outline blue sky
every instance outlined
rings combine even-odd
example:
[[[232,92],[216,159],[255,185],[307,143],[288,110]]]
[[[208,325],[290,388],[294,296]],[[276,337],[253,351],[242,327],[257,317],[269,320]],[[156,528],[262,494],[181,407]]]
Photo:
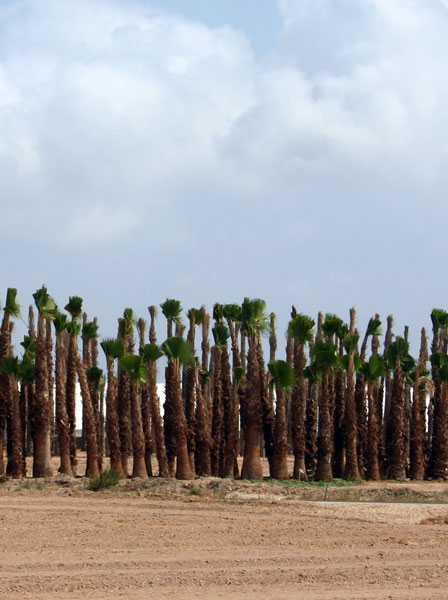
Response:
[[[361,330],[373,314],[395,314],[397,335],[409,323],[413,339],[418,340],[421,325],[430,326],[429,313],[434,306],[446,308],[448,286],[445,272],[448,171],[448,77],[445,58],[448,52],[448,9],[445,0],[253,0],[163,1],[95,0],[11,0],[0,4],[0,174],[4,228],[0,243],[3,288],[16,287],[25,308],[43,282],[62,307],[70,295],[82,295],[89,316],[98,316],[103,335],[114,335],[118,315],[129,305],[141,316],[147,316],[147,306],[174,296],[186,307],[240,301],[246,296],[262,297],[279,316],[279,335],[283,335],[291,306],[314,316],[321,309],[348,318],[349,307],[356,306]]]
[[[283,23],[277,4],[274,0],[162,0],[153,2],[149,1],[146,3],[151,7],[156,7],[163,11],[177,13],[189,19],[196,19],[212,27],[229,26],[242,31],[247,37],[257,55],[263,56],[274,49],[282,29]]]

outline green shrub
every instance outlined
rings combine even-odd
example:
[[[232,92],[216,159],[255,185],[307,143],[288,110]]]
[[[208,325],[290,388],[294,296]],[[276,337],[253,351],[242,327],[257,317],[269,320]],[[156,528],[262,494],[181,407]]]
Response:
[[[97,491],[109,488],[114,486],[118,484],[120,477],[115,471],[109,469],[104,471],[97,477],[89,478],[87,489],[91,491]]]

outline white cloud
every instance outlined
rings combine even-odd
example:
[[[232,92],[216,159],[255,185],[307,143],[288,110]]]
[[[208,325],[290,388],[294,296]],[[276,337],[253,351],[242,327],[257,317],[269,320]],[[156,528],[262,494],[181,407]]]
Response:
[[[364,297],[372,278],[385,282],[387,291],[409,285],[401,267],[413,261],[423,274],[433,256],[440,256],[447,210],[445,193],[448,186],[448,76],[444,59],[448,51],[448,11],[443,0],[278,0],[285,24],[277,46],[269,57],[257,60],[245,35],[229,27],[213,27],[150,9],[150,4],[118,0],[11,0],[0,5],[0,173],[3,197],[9,199],[3,217],[8,224],[5,241],[16,240],[18,228],[45,270],[49,245],[68,260],[83,246],[96,248],[100,261],[107,256],[123,265],[156,255],[162,265],[155,275],[174,293],[215,294],[260,295],[258,277],[272,271],[263,287],[281,299],[286,292],[318,301],[344,281]],[[420,237],[429,224],[436,229],[423,244]],[[172,265],[183,273],[170,280]],[[375,247],[380,256],[372,259],[369,253]],[[400,244],[392,246],[399,232]]]

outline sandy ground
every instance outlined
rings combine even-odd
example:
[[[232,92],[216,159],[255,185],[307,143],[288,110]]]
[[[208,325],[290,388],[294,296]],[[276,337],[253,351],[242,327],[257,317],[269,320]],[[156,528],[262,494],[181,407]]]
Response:
[[[184,482],[153,480],[147,482],[127,481],[108,491],[88,492],[83,479],[71,480],[60,476],[50,481],[4,483],[0,484],[0,599],[127,599],[166,598],[183,600],[220,598],[276,600],[291,599],[385,600],[448,599],[448,485],[439,483],[362,485],[351,488],[302,488],[211,479]],[[336,502],[350,497],[356,499],[374,498],[396,502]]]

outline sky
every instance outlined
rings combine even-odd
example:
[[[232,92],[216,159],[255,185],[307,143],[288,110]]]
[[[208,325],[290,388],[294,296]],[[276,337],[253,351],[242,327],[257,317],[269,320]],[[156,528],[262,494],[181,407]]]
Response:
[[[298,311],[315,316],[318,310],[335,313],[348,320],[349,307],[357,307],[359,328],[363,331],[370,316],[394,314],[397,334],[408,324],[414,341],[423,325],[429,329],[431,308],[447,308],[446,243],[448,163],[448,70],[448,1],[442,0],[84,0],[3,0],[0,4],[0,168],[2,224],[0,243],[3,297],[7,287],[17,287],[25,315],[34,291],[44,283],[62,307],[71,295],[80,295],[90,317],[98,316],[102,336],[113,336],[123,308],[130,307],[146,318],[148,305],[177,297],[186,309],[221,302],[241,302],[245,296],[265,298],[268,309],[278,315],[279,337],[283,337],[292,303]]]

